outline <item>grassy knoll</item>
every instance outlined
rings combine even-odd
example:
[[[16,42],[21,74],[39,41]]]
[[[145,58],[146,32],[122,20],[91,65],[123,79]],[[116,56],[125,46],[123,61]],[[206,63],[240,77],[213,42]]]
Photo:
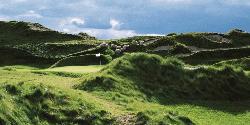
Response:
[[[177,60],[171,58],[166,60],[154,55],[138,54],[130,54],[132,55],[127,55],[114,61],[97,74],[87,76],[81,84],[75,86],[76,88],[93,93],[103,98],[114,102],[117,104],[127,107],[128,110],[137,112],[140,111],[144,113],[150,117],[149,123],[154,123],[161,122],[164,118],[164,114],[169,114],[169,111],[177,112],[182,115],[187,116],[195,123],[200,124],[245,124],[249,118],[249,88],[249,75],[245,74],[243,70],[230,66],[225,65],[218,67],[211,67],[186,70],[188,69],[182,69],[184,64]]]
[[[173,58],[164,59],[159,56],[154,55],[142,54],[130,54],[116,60],[110,64],[105,68],[98,74],[90,77],[83,82],[78,88],[91,91],[95,90],[116,91],[122,94],[127,95],[132,95],[140,97],[146,96],[147,99],[156,99],[163,103],[168,99],[179,98],[177,99],[182,99],[215,100],[227,100],[231,101],[242,100],[246,100],[250,98],[249,94],[250,90],[249,88],[250,86],[250,77],[244,73],[243,69],[232,67],[234,66],[225,65],[218,67],[214,67],[200,68],[192,70],[184,69],[184,64],[180,61]]]

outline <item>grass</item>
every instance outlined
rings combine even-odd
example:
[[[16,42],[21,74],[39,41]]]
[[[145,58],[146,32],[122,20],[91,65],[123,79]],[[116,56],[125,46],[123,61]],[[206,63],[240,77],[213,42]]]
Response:
[[[186,71],[182,68],[183,64],[177,60],[173,59],[169,59],[165,60],[160,57],[154,55],[136,54],[131,54],[114,61],[97,74],[86,76],[81,84],[75,86],[79,89],[90,92],[105,99],[112,101],[119,105],[125,106],[127,110],[135,112],[143,112],[149,116],[153,123],[161,122],[165,118],[163,114],[169,114],[170,111],[176,112],[189,118],[195,123],[200,124],[242,124],[246,122],[245,120],[249,120],[248,115],[249,117],[249,101],[248,91],[249,85],[249,75],[247,75],[240,69],[228,66],[214,67],[210,67],[198,69],[191,69]],[[237,80],[236,86],[231,85],[233,79]],[[160,74],[165,74],[162,78]],[[229,77],[231,80],[227,81]],[[140,108],[142,107],[149,107],[147,108]],[[244,81],[246,83],[240,83]]]
[[[19,65],[15,65],[11,66],[8,66],[0,67],[0,69],[10,71],[21,71],[25,72],[26,70],[26,72],[31,71],[49,72],[61,72],[78,73],[91,73],[100,71],[105,65],[97,65],[81,66],[69,66],[59,67],[51,68],[47,68],[39,67],[41,68],[31,66]]]
[[[249,93],[250,83],[249,84],[250,77],[245,74],[243,70],[228,65],[217,67],[213,67],[201,68],[194,70],[190,70],[184,69],[184,65],[181,61],[171,58],[164,59],[160,57],[155,55],[141,54],[130,54],[123,57],[113,62],[106,67],[98,74],[90,77],[84,80],[83,84],[78,87],[80,89],[92,91],[99,90],[120,92],[122,94],[132,96],[130,95],[141,97],[141,95],[145,95],[149,100],[156,99],[163,103],[169,99],[177,98],[182,99],[215,100],[227,100],[231,101],[242,100],[246,100],[250,98],[247,93]]]
[[[0,124],[57,124],[116,125],[130,124],[143,125],[230,125],[249,125],[250,117],[249,106],[250,108],[250,71],[247,45],[249,45],[249,34],[238,30],[234,30],[226,34],[210,33],[201,33],[171,34],[167,36],[138,36],[125,39],[115,40],[97,40],[84,34],[82,37],[78,35],[64,34],[48,29],[38,24],[19,22],[0,22],[0,29],[7,29],[0,33],[0,66]],[[104,42],[109,44],[121,45],[130,45],[129,49],[125,51],[126,53],[115,54],[109,47],[98,47],[99,44]],[[156,52],[158,55],[147,54],[159,46],[173,46],[170,51]],[[171,57],[180,54],[190,55],[180,60],[197,62],[197,66],[191,66],[174,57]],[[102,54],[103,63],[109,63],[99,67],[99,60],[95,56],[96,52]],[[188,48],[197,47],[203,49],[195,54]],[[211,62],[223,61],[212,65],[206,63]],[[146,44],[139,44],[135,41],[146,42]],[[131,53],[133,52],[148,52],[146,53]]]
[[[44,70],[45,71],[50,71],[61,72],[65,72],[80,73],[91,73],[100,71],[104,66],[94,65],[96,66],[70,66],[60,67],[52,68]]]
[[[67,111],[72,113],[76,111],[83,114],[75,114],[85,118],[84,112],[88,112],[88,114],[97,116],[97,119],[92,121],[88,124],[105,124],[104,121],[107,121],[115,123],[121,123],[121,121],[115,121],[115,119],[124,119],[127,117],[132,116],[136,119],[131,118],[131,121],[139,123],[156,124],[165,124],[169,123],[176,124],[193,124],[211,125],[209,124],[218,125],[224,124],[235,125],[248,124],[250,114],[248,110],[249,102],[240,101],[238,102],[216,101],[196,101],[198,100],[179,102],[180,103],[174,102],[166,104],[162,104],[152,98],[149,101],[146,96],[139,97],[130,95],[125,95],[121,93],[123,91],[103,91],[100,89],[97,91],[85,91],[74,89],[75,86],[82,84],[82,79],[88,78],[92,76],[92,74],[86,74],[79,78],[71,77],[63,77],[63,76],[46,73],[44,70],[26,66],[0,67],[0,85],[2,86],[0,90],[5,92],[0,93],[5,99],[0,104],[2,108],[1,109],[0,117],[5,122],[9,121],[13,123],[17,123],[20,122],[28,124],[33,124],[37,123],[44,124],[46,123],[53,124],[50,120],[36,112],[34,117],[29,116],[32,111],[26,108],[30,105],[35,106],[32,108],[38,108],[38,105],[48,105],[48,109],[45,110],[47,114],[54,114],[52,118],[59,123],[66,123],[71,124],[65,118],[73,122],[75,117],[68,116],[63,112]],[[58,101],[52,99],[52,103],[48,98],[43,96],[39,97],[46,101],[39,102],[39,104],[33,104],[28,100],[35,96],[31,94],[38,90],[44,91],[46,87],[56,97],[60,97],[61,94],[66,95],[65,100],[70,103],[64,105],[58,104]],[[81,67],[60,67],[55,69],[65,72],[72,71],[79,68],[88,69],[90,72],[102,69],[102,66],[85,66]],[[113,67],[116,63],[114,62],[108,66],[105,66],[103,70],[99,71],[97,75],[102,72]],[[8,93],[8,91],[15,90],[12,86],[22,93],[15,95]],[[104,117],[99,117],[100,110],[111,114]],[[80,104],[84,104],[86,107],[84,111],[80,109],[79,110]],[[33,71],[41,70],[44,74],[33,73]],[[26,97],[27,102],[20,102],[17,100],[22,100]],[[6,85],[10,86],[7,92],[4,90]],[[6,68],[13,68],[16,70],[6,70]],[[41,108],[39,111],[43,112],[45,109]],[[143,94],[140,92],[135,92],[135,94]],[[7,114],[7,111],[14,111]],[[126,64],[126,60],[122,62]],[[18,104],[20,108],[16,108]],[[126,80],[125,77],[121,80]],[[118,66],[116,70],[119,70]]]

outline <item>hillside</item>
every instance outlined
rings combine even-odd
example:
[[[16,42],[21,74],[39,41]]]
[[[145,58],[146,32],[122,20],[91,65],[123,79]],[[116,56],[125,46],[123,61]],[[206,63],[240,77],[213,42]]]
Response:
[[[227,33],[188,33],[182,34],[171,33],[164,36],[136,36],[128,38],[109,40],[99,40],[85,33],[69,34],[58,32],[35,23],[12,21],[8,22],[0,21],[0,125],[24,124],[31,125],[35,124],[48,125],[64,124],[69,125],[73,124],[84,125],[249,125],[250,117],[249,109],[250,105],[250,33],[237,29],[232,30]],[[100,53],[100,57],[95,56]]]
[[[18,44],[31,43],[35,44],[47,42],[60,42],[72,40],[92,39],[96,39],[93,37],[91,37],[86,34],[85,36],[81,34],[77,35],[68,34],[64,33],[57,32],[43,26],[43,25],[36,23],[23,22],[11,21],[10,22],[0,21],[0,30],[1,28],[0,35],[0,44],[3,45],[14,45]]]
[[[53,64],[60,60],[67,59],[71,56],[74,57],[99,53],[110,56],[113,58],[121,57],[124,53],[143,52],[160,55],[166,57],[175,56],[183,60],[187,63],[194,64],[214,63],[225,60],[247,57],[249,56],[248,50],[250,43],[249,41],[250,37],[250,33],[249,33],[236,29],[224,34],[220,33],[194,33],[178,34],[172,33],[165,36],[139,36],[117,40],[98,40],[85,33],[80,33],[77,35],[67,34],[54,31],[36,23],[20,22],[10,21],[12,22],[1,22],[0,23],[0,29],[5,29],[0,31],[0,39],[1,47],[5,47],[13,49],[16,51],[25,51],[36,58],[43,58],[55,60]],[[233,57],[230,55],[234,53]],[[95,64],[99,62],[92,62]]]

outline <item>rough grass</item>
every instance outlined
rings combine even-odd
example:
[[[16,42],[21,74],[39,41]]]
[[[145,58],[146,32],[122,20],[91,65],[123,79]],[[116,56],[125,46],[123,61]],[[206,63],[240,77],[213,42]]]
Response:
[[[112,123],[112,119],[107,111],[102,110],[90,103],[80,99],[79,97],[70,95],[68,92],[62,91],[52,87],[48,86],[32,84],[22,83],[17,84],[19,85],[5,84],[1,84],[1,90],[7,92],[0,93],[3,95],[1,101],[5,103],[0,103],[1,111],[0,119],[1,123],[6,124],[67,124],[100,124],[100,125]]]
[[[249,51],[250,53],[250,48],[248,47],[243,47],[245,48],[240,48],[222,49],[210,50],[200,51],[187,56],[182,57],[180,58],[186,62],[186,63],[193,64],[212,64],[217,63],[221,61],[227,60],[236,59],[247,57],[249,57],[250,56]]]
[[[214,66],[228,65],[232,65],[237,67],[241,67],[242,69],[247,70],[249,71],[250,69],[250,58],[246,57],[247,58],[234,59],[232,60],[224,61],[214,64]]]
[[[195,123],[207,125],[212,124],[216,125],[227,124],[245,124],[245,121],[249,115],[248,111],[249,109],[249,76],[246,75],[243,70],[232,66],[225,65],[217,67],[213,67],[189,69],[180,61],[172,58],[164,59],[156,55],[140,54],[130,54],[116,60],[103,69],[101,72],[95,75],[90,75],[85,78],[81,84],[74,86],[78,89],[84,90],[96,94],[96,95],[114,102],[117,104],[127,107],[127,109],[131,111],[142,112],[148,116],[151,121],[151,123],[166,121],[164,114],[168,115],[170,110],[187,116]]]
[[[123,94],[119,91],[103,91],[103,89],[90,91],[75,90],[71,87],[81,84],[83,78],[91,78],[94,74],[83,75],[82,78],[66,77],[43,72],[37,73],[30,72],[30,70],[38,70],[40,69],[24,66],[14,66],[15,71],[11,71],[0,69],[0,73],[1,97],[4,97],[4,101],[1,101],[1,112],[0,114],[1,122],[13,123],[18,122],[23,122],[27,124],[33,124],[37,123],[44,124],[57,124],[52,122],[46,117],[38,115],[40,111],[54,116],[56,123],[67,124],[82,124],[74,122],[74,119],[79,119],[73,115],[65,115],[69,112],[81,116],[85,120],[89,118],[85,118],[85,114],[87,111],[89,115],[98,117],[89,124],[97,124],[96,122],[103,124],[104,121],[113,121],[112,124],[134,123],[147,124],[184,124],[221,125],[225,124],[230,125],[239,125],[246,124],[250,120],[249,103],[240,101],[236,102],[212,101],[199,101],[195,100],[174,102],[165,104],[159,104],[159,100],[152,101],[153,97],[149,100],[145,94],[139,91],[135,92],[140,96],[126,95]],[[39,102],[34,104],[29,100],[33,98],[35,90],[41,91],[41,93],[51,93],[57,98],[63,96],[62,100],[68,102],[67,104],[63,105],[56,100],[58,99],[49,99],[43,94],[37,99],[48,100],[43,102]],[[32,106],[32,109],[39,109],[35,113],[36,118],[29,115],[35,112],[29,108],[24,112],[22,111],[28,106]],[[48,105],[46,112],[40,105]],[[99,117],[104,111],[107,112],[105,117]],[[17,100],[26,100],[25,103],[20,102]],[[128,92],[131,92],[131,89],[127,89]],[[99,73],[101,73],[109,68],[105,69]],[[125,77],[120,80],[123,80],[127,77]],[[124,93],[128,93],[125,90]],[[23,95],[29,95],[26,97]],[[83,109],[80,107],[86,107]]]
[[[249,64],[248,58],[238,59],[240,57],[244,57],[248,56],[248,48],[230,49],[226,50],[221,48],[236,47],[249,45],[249,34],[238,30],[234,30],[227,34],[209,33],[199,33],[173,34],[165,37],[141,36],[118,40],[107,40],[107,41],[88,39],[84,36],[65,34],[53,31],[38,24],[19,22],[0,22],[0,29],[5,29],[0,32],[0,65],[5,66],[0,68],[0,124],[61,124],[108,125],[112,124],[125,125],[129,124],[144,125],[167,125],[171,124],[178,125],[191,125],[195,124],[208,125],[248,125],[250,120],[250,115],[249,111],[250,103],[250,87],[249,83],[250,79]],[[100,64],[94,54],[99,53],[111,55],[107,51],[109,47],[97,47],[101,42],[112,43],[118,45],[129,44],[130,46],[126,52],[149,52],[160,46],[173,46],[173,50],[156,53],[165,56],[187,53],[191,53],[187,46],[218,50],[201,52],[190,56],[190,60],[197,61],[199,65],[209,61],[215,61],[236,58],[237,60],[224,61],[211,66],[190,66],[175,58],[163,58],[159,56],[142,53],[133,54],[129,54],[117,59],[104,67],[94,66],[81,66],[88,64]],[[45,69],[61,59],[60,65],[66,67],[61,67]],[[144,45],[137,45],[135,41],[145,41]],[[106,56],[107,62],[111,60],[110,56]],[[91,56],[85,59],[86,55]],[[210,37],[215,35],[219,37]]]
[[[0,70],[1,99],[0,118],[1,123],[6,124],[76,124],[96,125],[101,124],[123,124],[126,119],[130,121],[125,123],[147,124],[170,123],[186,123],[193,124],[193,122],[184,116],[175,113],[170,115],[166,110],[167,114],[157,120],[153,120],[150,114],[144,111],[141,112],[137,111],[129,111],[123,106],[115,104],[111,101],[102,99],[90,93],[71,89],[72,85],[79,83],[78,78],[56,76],[48,74],[38,74],[30,72],[28,70],[16,71]],[[26,67],[18,66],[22,69]]]
[[[77,87],[77,88],[89,91],[115,91],[128,96],[132,95],[139,98],[144,97],[149,100],[155,99],[163,103],[173,99],[206,100],[223,100],[227,101],[250,100],[249,92],[250,94],[250,78],[246,75],[242,69],[236,68],[228,65],[217,67],[200,68],[192,70],[186,69],[184,68],[184,64],[178,60],[172,58],[164,59],[160,57],[155,55],[141,54],[130,54],[116,60],[103,69],[101,73],[90,77],[84,80],[84,82]]]

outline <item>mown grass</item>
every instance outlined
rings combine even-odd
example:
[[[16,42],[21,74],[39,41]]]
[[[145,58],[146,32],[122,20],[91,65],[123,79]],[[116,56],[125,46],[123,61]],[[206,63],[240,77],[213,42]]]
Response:
[[[97,72],[101,70],[104,66],[100,65],[93,65],[89,66],[71,66],[59,67],[47,69],[44,71],[51,71],[62,72],[66,72],[81,73],[88,73]]]

